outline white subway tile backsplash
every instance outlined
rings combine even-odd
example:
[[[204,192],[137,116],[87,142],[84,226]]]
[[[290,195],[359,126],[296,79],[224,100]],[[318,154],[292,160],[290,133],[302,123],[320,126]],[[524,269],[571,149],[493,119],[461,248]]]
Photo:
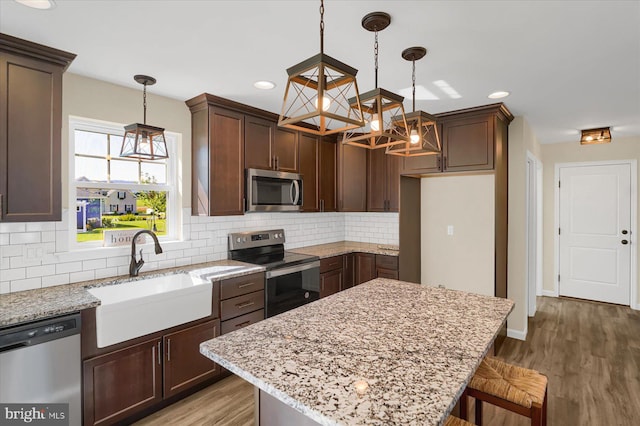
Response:
[[[243,232],[264,229],[284,228],[287,237],[286,248],[291,249],[311,244],[320,244],[346,240],[384,244],[398,244],[398,215],[393,213],[255,213],[242,216],[214,217],[191,217],[189,208],[183,210],[183,221],[182,230],[187,239],[183,241],[161,243],[165,253],[155,255],[151,244],[144,245],[145,264],[142,271],[227,259],[227,235],[231,232]],[[78,249],[75,244],[69,252],[68,218],[62,223],[0,224],[0,282],[8,292],[19,291],[26,288],[57,285],[128,274],[129,256],[130,247]],[[40,255],[29,259],[27,253]]]
[[[0,284],[0,294],[6,294],[11,292],[10,282],[8,281],[1,281]]]

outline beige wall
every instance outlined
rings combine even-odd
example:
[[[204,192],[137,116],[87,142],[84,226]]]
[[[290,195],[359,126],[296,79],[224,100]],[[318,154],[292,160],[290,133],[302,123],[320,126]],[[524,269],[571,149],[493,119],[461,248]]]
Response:
[[[493,174],[429,177],[421,179],[421,283],[432,285],[443,285],[447,288],[487,295],[494,295],[495,272],[494,268],[495,224],[495,178]],[[447,226],[453,226],[453,235],[447,235]]]
[[[526,297],[527,291],[526,262],[526,181],[527,151],[531,152],[536,158],[541,159],[541,147],[528,123],[525,118],[518,116],[512,122],[509,127],[509,148],[508,159],[509,163],[508,218],[508,298],[515,302],[515,307],[508,319],[509,334],[513,337],[525,338],[527,329],[527,314]]]
[[[64,209],[69,205],[68,184],[68,168],[69,154],[68,150],[69,132],[69,115],[117,123],[125,125],[137,122],[142,122],[143,117],[142,100],[142,86],[133,89],[70,73],[65,73],[63,78],[62,169],[62,200]],[[153,94],[153,87],[149,87],[147,92],[147,120],[148,124],[166,128],[165,130],[181,134],[181,142],[178,150],[182,155],[178,166],[180,170],[179,176],[190,177],[191,149],[191,122],[189,110],[183,101],[159,96]],[[189,207],[191,203],[190,196],[191,180],[187,178],[177,184],[182,193],[182,207]]]
[[[548,144],[542,145],[542,159],[544,166],[543,174],[544,178],[543,186],[544,206],[543,218],[544,224],[544,256],[543,260],[544,276],[543,287],[545,291],[555,292],[557,285],[557,280],[554,271],[554,267],[556,256],[554,241],[556,229],[555,218],[555,188],[557,180],[555,173],[555,166],[559,163],[584,162],[612,160],[626,160],[631,159],[640,160],[640,138],[616,138],[614,133],[611,144],[580,146],[577,135],[574,143]],[[639,291],[635,294],[640,294],[640,284],[636,282]],[[640,229],[636,223],[636,233]],[[636,299],[632,304],[639,304]],[[636,253],[640,256],[640,250]],[[636,207],[640,209],[640,205]]]

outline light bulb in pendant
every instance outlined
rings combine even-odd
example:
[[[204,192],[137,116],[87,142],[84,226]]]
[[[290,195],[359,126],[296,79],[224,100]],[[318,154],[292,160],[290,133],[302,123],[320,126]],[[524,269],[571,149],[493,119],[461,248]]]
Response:
[[[372,131],[376,131],[376,132],[380,130],[380,126],[379,121],[377,118],[373,120],[372,119],[370,123],[371,129]]]
[[[410,134],[410,140],[412,144],[416,144],[420,142],[420,136],[417,130],[418,129],[412,128]]]
[[[331,103],[329,98],[325,96],[323,96],[322,99],[322,109],[323,111],[327,111],[329,108]],[[314,101],[314,105],[317,110],[318,107],[318,98],[316,97]]]

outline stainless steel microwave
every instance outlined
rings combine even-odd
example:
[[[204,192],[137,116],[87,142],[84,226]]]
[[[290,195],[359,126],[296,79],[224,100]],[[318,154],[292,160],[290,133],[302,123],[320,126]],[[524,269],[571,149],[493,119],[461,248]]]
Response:
[[[246,211],[250,212],[267,211],[299,211],[302,206],[303,181],[301,175],[294,173],[289,173],[269,170],[253,169],[246,169],[246,198],[247,200]]]

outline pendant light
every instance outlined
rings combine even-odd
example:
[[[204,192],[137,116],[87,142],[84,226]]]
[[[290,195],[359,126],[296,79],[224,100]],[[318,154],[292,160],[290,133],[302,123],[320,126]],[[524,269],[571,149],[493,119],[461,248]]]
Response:
[[[428,51],[422,47],[412,47],[402,51],[402,57],[406,60],[412,62],[412,112],[406,115],[407,128],[405,126],[405,134],[409,137],[409,141],[402,145],[389,146],[386,151],[387,154],[408,157],[430,155],[435,155],[441,152],[441,145],[437,127],[436,118],[432,115],[420,110],[421,111],[415,111],[415,61],[424,57]]]
[[[146,86],[156,84],[156,79],[152,77],[144,75],[135,75],[134,80],[144,86],[143,93],[143,124],[137,123],[125,126],[125,133],[121,150],[120,157],[124,157],[151,160],[164,159],[168,157],[166,142],[163,128],[152,126],[146,124]]]
[[[378,39],[378,32],[387,28],[391,21],[390,15],[383,12],[373,12],[366,15],[362,20],[362,26],[367,30],[375,33],[374,44],[374,62],[375,88],[361,95],[360,98],[365,121],[365,125],[345,132],[341,143],[371,149],[383,148],[399,144],[405,144],[408,140],[405,130],[407,126],[403,105],[404,97],[378,87],[378,54],[379,50]],[[355,97],[349,100],[353,107],[357,107]]]
[[[364,123],[356,79],[357,70],[329,56],[324,53],[324,1],[321,0],[320,13],[320,53],[292,67],[287,69],[288,79],[284,97],[282,111],[278,122],[278,126],[299,130],[318,135],[327,135],[345,131],[363,126]],[[354,99],[353,103],[348,102],[350,98]]]

